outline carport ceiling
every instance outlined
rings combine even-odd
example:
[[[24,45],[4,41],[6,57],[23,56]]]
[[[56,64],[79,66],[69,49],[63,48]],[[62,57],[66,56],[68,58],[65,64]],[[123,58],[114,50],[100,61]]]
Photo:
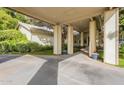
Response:
[[[81,31],[86,32],[87,31],[89,27],[89,23],[90,19],[86,18],[88,19],[83,19],[85,20],[78,21],[72,24],[75,30],[80,31],[78,32],[83,32]]]
[[[81,20],[93,17],[94,16],[101,14],[106,9],[103,7],[83,7],[79,8],[67,7],[69,8],[65,7],[51,7],[53,8],[49,7],[44,7],[46,8],[42,7],[11,7],[11,9],[15,10],[22,13],[38,19],[45,21],[52,24],[72,24]]]

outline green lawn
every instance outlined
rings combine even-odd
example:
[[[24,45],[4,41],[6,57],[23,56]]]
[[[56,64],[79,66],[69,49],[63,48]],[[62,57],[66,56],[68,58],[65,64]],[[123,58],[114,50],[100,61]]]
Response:
[[[42,50],[44,51],[30,53],[28,54],[37,55],[53,55],[53,50]]]
[[[124,58],[119,58],[119,67],[124,67]]]
[[[122,46],[119,51],[119,67],[124,67],[124,46]]]
[[[23,55],[27,54],[36,55],[53,55],[53,50],[44,50],[42,51],[37,52],[33,52],[23,53],[15,52],[3,53],[6,54],[19,54]],[[1,53],[0,53],[1,55],[3,54]]]

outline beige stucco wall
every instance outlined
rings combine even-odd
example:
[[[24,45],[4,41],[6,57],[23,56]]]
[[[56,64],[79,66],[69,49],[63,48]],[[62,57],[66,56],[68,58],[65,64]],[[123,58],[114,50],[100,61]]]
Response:
[[[26,36],[29,41],[36,42],[42,45],[53,45],[53,35],[49,34],[49,32],[48,32],[43,31],[45,32],[41,31],[40,34],[38,30],[38,32],[34,30],[33,29],[33,33],[31,29],[28,29],[22,26],[19,26],[19,30],[24,34],[26,35]],[[34,32],[35,32],[35,33],[34,34]]]

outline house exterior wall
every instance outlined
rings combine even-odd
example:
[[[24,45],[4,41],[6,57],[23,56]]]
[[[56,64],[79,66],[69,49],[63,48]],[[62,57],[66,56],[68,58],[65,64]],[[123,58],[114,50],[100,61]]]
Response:
[[[27,29],[21,26],[19,26],[19,30],[22,34],[26,35],[27,38],[30,42],[31,38],[31,34],[30,29]]]
[[[25,28],[25,27],[20,25],[19,28],[19,29],[21,32],[21,33],[25,34],[28,40],[34,42],[36,42],[42,45],[53,45],[53,35],[49,34],[50,33],[43,31],[45,32],[41,31],[40,33],[37,33],[37,31],[33,30],[33,32],[32,31],[31,29]],[[36,33],[32,33],[34,32]]]

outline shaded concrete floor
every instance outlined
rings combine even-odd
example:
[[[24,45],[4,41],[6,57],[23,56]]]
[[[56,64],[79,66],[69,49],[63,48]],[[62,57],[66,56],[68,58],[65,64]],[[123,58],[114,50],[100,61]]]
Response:
[[[94,85],[99,84],[101,85],[106,84],[124,84],[124,68],[120,68],[110,65],[98,62],[94,60],[89,58],[85,55],[82,54],[78,54],[78,55],[71,57],[60,62],[59,61],[58,77],[58,84],[63,85],[74,85],[91,84],[96,84]]]
[[[76,53],[78,54],[70,55],[50,56],[36,56],[28,55],[13,57],[0,56],[0,84],[10,84],[8,85],[17,84],[21,85],[19,84],[26,85],[24,84],[35,85],[58,85],[56,84],[63,85],[73,85],[92,84],[124,84],[124,69],[122,68],[120,68],[106,64],[101,63],[93,60],[89,58],[85,55],[80,53]]]
[[[61,57],[59,56],[45,56],[41,55],[37,56],[31,55],[0,55],[0,84],[10,84],[10,85],[14,84],[18,85],[17,84],[21,85],[19,84],[26,85],[24,84],[39,85],[56,85],[57,83],[58,69],[58,65],[59,61],[60,61],[70,56],[71,55],[62,55]]]
[[[73,56],[71,55],[60,55],[58,56],[37,56],[37,57],[47,60],[47,62],[45,62],[45,63],[38,71],[35,75],[30,81],[28,84],[31,85],[57,85],[58,83],[58,71],[59,67],[58,69],[59,62],[67,58]]]
[[[0,63],[3,63],[12,59],[14,59],[21,56],[22,55],[13,55],[15,56],[11,55],[0,55]]]
[[[47,61],[37,72],[33,78],[32,78],[28,84],[31,85],[56,85],[57,83],[58,69],[58,65],[59,61],[56,56],[51,56],[53,57],[49,56],[48,57],[44,56],[45,57],[37,56],[40,58],[48,60]]]

